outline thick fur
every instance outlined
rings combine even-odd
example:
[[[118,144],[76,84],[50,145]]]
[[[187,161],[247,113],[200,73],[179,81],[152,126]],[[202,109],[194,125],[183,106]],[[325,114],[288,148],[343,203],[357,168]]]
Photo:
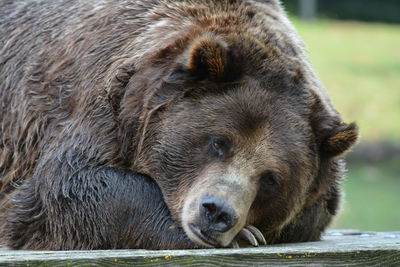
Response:
[[[16,249],[194,248],[200,246],[189,239],[182,227],[181,216],[183,203],[201,170],[210,163],[195,145],[200,142],[195,135],[228,131],[227,121],[239,123],[227,136],[251,136],[262,118],[270,118],[272,147],[279,157],[285,157],[292,170],[287,177],[304,177],[289,183],[274,198],[278,203],[272,208],[265,208],[271,197],[259,192],[249,210],[247,221],[262,230],[269,243],[317,240],[336,212],[340,197],[339,183],[342,177],[343,163],[339,157],[354,143],[357,133],[355,125],[344,125],[311,68],[301,43],[278,1],[223,0],[143,1],[71,1],[15,1],[1,0],[0,8],[0,243]],[[209,121],[222,123],[210,126]],[[230,102],[223,97],[234,99]]]

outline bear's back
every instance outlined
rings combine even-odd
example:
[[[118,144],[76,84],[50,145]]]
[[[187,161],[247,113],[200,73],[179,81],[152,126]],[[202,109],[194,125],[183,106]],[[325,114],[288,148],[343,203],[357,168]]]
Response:
[[[101,90],[99,83],[111,83],[110,78],[113,73],[112,63],[116,66],[125,57],[124,52],[125,44],[131,42],[136,29],[140,24],[136,22],[138,13],[144,13],[153,1],[128,1],[116,3],[112,1],[1,1],[0,6],[0,112],[0,172],[0,192],[8,191],[10,183],[28,178],[32,175],[32,170],[39,155],[43,140],[51,135],[56,135],[77,109],[89,108],[80,103],[82,99],[99,96],[92,93]]]

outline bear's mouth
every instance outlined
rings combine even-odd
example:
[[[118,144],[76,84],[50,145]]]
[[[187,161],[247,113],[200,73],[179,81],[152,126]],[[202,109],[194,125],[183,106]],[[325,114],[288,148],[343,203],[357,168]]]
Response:
[[[197,226],[193,224],[189,224],[190,230],[200,239],[205,243],[210,245],[214,247],[218,247],[219,246],[219,242],[213,238],[208,235]]]

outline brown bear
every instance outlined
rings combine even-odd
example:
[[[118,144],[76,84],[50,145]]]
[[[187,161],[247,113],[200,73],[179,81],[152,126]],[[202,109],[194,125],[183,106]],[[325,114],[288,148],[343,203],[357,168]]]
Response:
[[[358,130],[354,124],[345,124],[331,103],[325,90],[312,70],[303,45],[286,16],[278,0],[163,0],[80,1],[45,0],[37,1],[7,0],[0,3],[0,237],[1,245],[16,249],[101,249],[124,248],[166,249],[239,246],[317,240],[337,211],[340,198],[340,183],[344,170],[343,154],[356,142]]]

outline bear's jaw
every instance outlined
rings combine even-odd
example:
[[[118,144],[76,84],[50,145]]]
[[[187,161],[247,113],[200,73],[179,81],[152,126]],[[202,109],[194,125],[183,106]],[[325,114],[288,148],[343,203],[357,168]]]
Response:
[[[216,239],[210,236],[205,232],[198,227],[197,225],[193,224],[189,224],[188,227],[190,230],[190,237],[193,241],[193,239],[197,239],[197,241],[203,245],[209,247],[218,247],[220,244]],[[189,232],[187,231],[186,231],[187,233]]]

